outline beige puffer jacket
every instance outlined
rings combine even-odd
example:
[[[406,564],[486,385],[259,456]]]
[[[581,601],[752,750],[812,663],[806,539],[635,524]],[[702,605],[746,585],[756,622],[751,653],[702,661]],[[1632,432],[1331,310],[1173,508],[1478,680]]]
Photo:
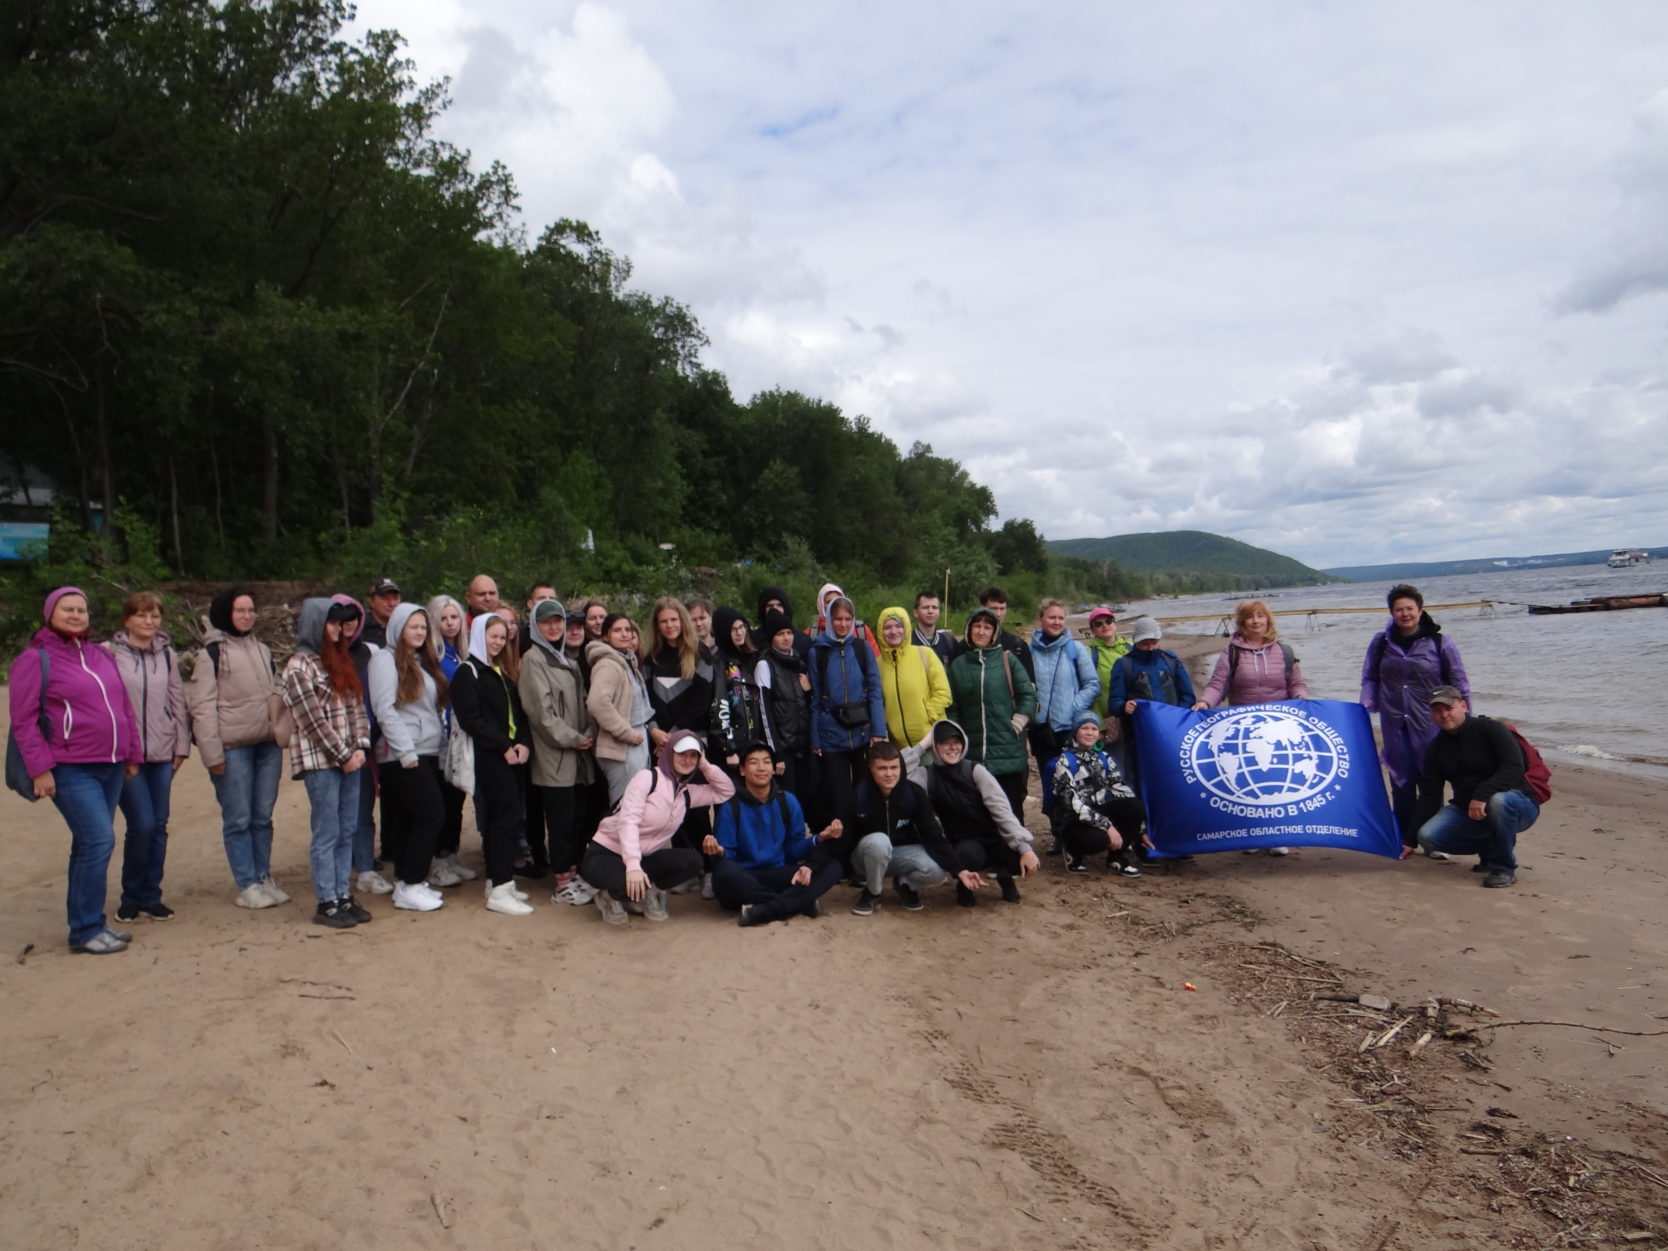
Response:
[[[192,729],[204,765],[211,769],[223,765],[225,750],[274,740],[268,700],[280,690],[270,650],[252,634],[235,638],[211,626],[204,635],[204,648],[197,654],[186,690]],[[218,664],[210,662],[209,644],[218,644]]]

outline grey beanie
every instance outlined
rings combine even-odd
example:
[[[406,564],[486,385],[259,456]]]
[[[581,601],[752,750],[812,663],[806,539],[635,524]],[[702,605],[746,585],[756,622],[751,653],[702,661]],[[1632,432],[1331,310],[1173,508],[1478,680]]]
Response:
[[[1158,622],[1149,617],[1143,617],[1132,623],[1132,642],[1137,643],[1147,640],[1158,640],[1162,638],[1163,634]]]

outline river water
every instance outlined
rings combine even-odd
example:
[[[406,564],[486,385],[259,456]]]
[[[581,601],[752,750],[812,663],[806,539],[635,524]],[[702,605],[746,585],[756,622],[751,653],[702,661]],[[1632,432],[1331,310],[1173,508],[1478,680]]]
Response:
[[[1668,607],[1550,616],[1526,614],[1526,604],[1559,604],[1594,596],[1668,591],[1668,561],[1619,571],[1598,565],[1432,577],[1417,583],[1432,614],[1457,644],[1471,684],[1473,710],[1513,722],[1548,758],[1570,757],[1668,780]],[[1312,696],[1348,700],[1358,699],[1361,669],[1369,639],[1388,622],[1388,613],[1346,614],[1337,609],[1373,607],[1382,610],[1389,582],[1283,589],[1260,594],[1276,612],[1281,638],[1295,647]],[[1119,610],[1122,628],[1141,611],[1160,618],[1217,614],[1230,618],[1241,596],[1210,594],[1127,605]],[[1206,620],[1165,625],[1166,633],[1221,634],[1220,616]],[[1493,609],[1436,607],[1492,600]]]

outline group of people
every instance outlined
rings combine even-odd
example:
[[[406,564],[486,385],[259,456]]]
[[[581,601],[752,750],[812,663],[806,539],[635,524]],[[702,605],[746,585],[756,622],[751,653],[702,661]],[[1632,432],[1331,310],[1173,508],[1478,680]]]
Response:
[[[550,878],[553,902],[594,907],[608,924],[666,920],[666,893],[697,888],[750,926],[819,912],[819,898],[844,877],[859,888],[852,912],[871,916],[891,881],[902,908],[920,909],[922,890],[953,880],[959,904],[975,906],[988,876],[1009,903],[1040,864],[1023,812],[1034,757],[1055,852],[1078,874],[1102,856],[1109,871],[1136,877],[1151,855],[1129,727],[1141,700],[1198,708],[1308,698],[1298,661],[1262,600],[1240,604],[1234,634],[1200,693],[1154,620],[1137,619],[1126,641],[1109,606],[1091,610],[1087,641],[1069,635],[1065,604],[1048,598],[1028,638],[1006,629],[1007,595],[989,587],[957,636],[939,625],[940,599],[929,591],[865,624],[839,586],[824,585],[803,628],[782,588],[765,587],[752,613],[667,596],[653,602],[643,623],[595,598],[564,606],[548,583],[531,587],[520,610],[501,602],[494,579],[478,575],[463,595],[409,604],[393,579],[379,578],[363,603],[345,594],[304,600],[295,621],[295,648],[281,669],[257,634],[258,606],[247,588],[229,587],[211,601],[201,647],[183,663],[164,630],[159,596],[131,594],[110,640],[94,644],[86,594],[67,586],[46,597],[42,627],[11,668],[12,786],[56,804],[71,831],[68,906],[71,951],[121,952],[132,935],[107,923],[103,905],[117,809],[126,819],[117,925],[173,915],[162,895],[171,781],[195,745],[214,785],[237,905],[261,910],[290,900],[271,874],[274,810],[286,747],[309,802],[316,924],[344,929],[373,919],[355,894],[390,894],[395,908],[424,913],[444,906],[442,890],[478,878],[459,858],[463,811],[472,800],[482,849],[486,909],[511,916],[533,911],[523,883]],[[1465,670],[1412,587],[1391,591],[1392,621],[1368,650],[1361,702],[1380,712],[1395,811],[1410,850],[1481,852],[1493,886],[1515,869],[1509,838],[1534,819],[1519,763],[1474,776],[1499,744],[1485,719],[1465,717]],[[1453,783],[1455,802],[1440,812],[1443,783]],[[1447,733],[1463,750],[1432,748]]]

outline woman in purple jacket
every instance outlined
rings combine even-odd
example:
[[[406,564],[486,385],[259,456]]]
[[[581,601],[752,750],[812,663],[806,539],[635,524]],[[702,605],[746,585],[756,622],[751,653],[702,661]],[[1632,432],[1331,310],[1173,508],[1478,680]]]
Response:
[[[1246,600],[1236,606],[1236,629],[1193,710],[1208,710],[1225,702],[1235,706],[1309,699],[1309,691],[1303,679],[1297,657],[1291,646],[1278,640],[1278,632],[1271,609],[1263,600]],[[1289,847],[1269,847],[1269,856],[1288,856]]]
[[[143,915],[162,922],[175,914],[161,899],[173,777],[189,755],[191,737],[178,659],[162,626],[162,601],[155,593],[142,591],[129,594],[122,607],[123,626],[108,643],[139,727],[142,765],[123,785],[120,805],[125,821],[120,904],[115,914],[117,922],[130,923]]]
[[[1392,620],[1368,645],[1362,672],[1360,704],[1380,717],[1383,761],[1390,776],[1392,808],[1402,835],[1405,859],[1417,848],[1414,820],[1417,784],[1427,750],[1440,732],[1430,717],[1429,696],[1437,685],[1455,685],[1470,702],[1469,682],[1456,645],[1424,609],[1423,595],[1413,586],[1404,584],[1393,587],[1386,596]]]
[[[36,798],[51,798],[71,832],[67,901],[70,951],[105,955],[125,950],[132,935],[108,929],[104,913],[107,867],[114,845],[113,821],[125,779],[137,775],[142,759],[139,730],[120,675],[110,653],[90,641],[88,600],[78,587],[60,587],[47,596],[43,610],[44,625],[11,667],[8,687],[11,725]]]

